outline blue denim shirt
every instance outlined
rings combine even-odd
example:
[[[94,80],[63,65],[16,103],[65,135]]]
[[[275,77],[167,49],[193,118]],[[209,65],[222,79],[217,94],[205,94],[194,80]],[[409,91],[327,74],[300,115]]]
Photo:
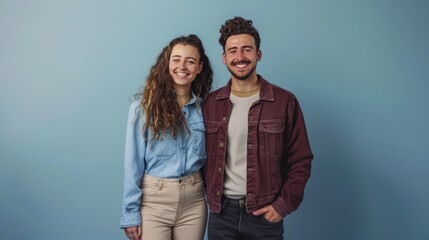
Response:
[[[141,130],[145,121],[139,101],[135,101],[131,105],[128,116],[125,147],[123,196],[122,213],[120,225],[121,228],[141,225],[140,209],[142,192],[141,188],[141,184],[144,174],[165,178],[176,178],[188,175],[200,170],[206,162],[205,135],[205,128],[201,108],[196,105],[197,98],[193,94],[190,102],[182,108],[190,133],[184,131],[175,137],[167,133],[161,133],[161,138],[158,140],[152,140],[152,134],[150,130],[145,133]]]

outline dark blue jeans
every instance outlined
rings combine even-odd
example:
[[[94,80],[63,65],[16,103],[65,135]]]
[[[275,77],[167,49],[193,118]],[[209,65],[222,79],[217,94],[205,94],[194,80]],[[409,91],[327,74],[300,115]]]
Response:
[[[236,200],[223,197],[222,200],[222,208],[219,214],[210,212],[208,224],[208,239],[213,240],[283,240],[283,219],[276,223],[267,221],[263,215],[259,216],[255,216],[251,213],[246,213],[245,203],[245,199]]]

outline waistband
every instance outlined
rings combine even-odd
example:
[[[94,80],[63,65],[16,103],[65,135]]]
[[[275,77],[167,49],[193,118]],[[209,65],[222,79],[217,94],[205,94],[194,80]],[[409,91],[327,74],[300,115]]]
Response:
[[[230,198],[226,197],[228,196],[222,195],[221,202],[222,209],[223,208],[228,204],[239,205],[237,206],[244,207],[246,203],[246,199],[245,197],[237,199]]]
[[[202,177],[201,173],[198,171],[189,175],[178,178],[162,178],[146,174],[145,174],[143,178],[143,182],[155,184],[160,185],[173,184],[171,185],[188,184],[194,184],[199,182],[202,181]]]

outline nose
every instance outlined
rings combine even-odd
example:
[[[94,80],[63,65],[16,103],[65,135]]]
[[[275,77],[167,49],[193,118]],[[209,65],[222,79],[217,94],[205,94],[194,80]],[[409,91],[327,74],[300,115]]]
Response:
[[[181,70],[182,69],[186,69],[186,61],[182,61],[180,65]]]
[[[241,51],[237,51],[237,58],[240,60],[242,60],[244,57],[243,58],[244,54],[243,50],[239,50]]]

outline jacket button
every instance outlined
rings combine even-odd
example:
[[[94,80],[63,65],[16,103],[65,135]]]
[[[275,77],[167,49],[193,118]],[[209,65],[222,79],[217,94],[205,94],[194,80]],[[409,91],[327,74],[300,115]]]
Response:
[[[223,141],[222,143],[221,141],[219,144],[219,147],[223,147],[224,145]]]

